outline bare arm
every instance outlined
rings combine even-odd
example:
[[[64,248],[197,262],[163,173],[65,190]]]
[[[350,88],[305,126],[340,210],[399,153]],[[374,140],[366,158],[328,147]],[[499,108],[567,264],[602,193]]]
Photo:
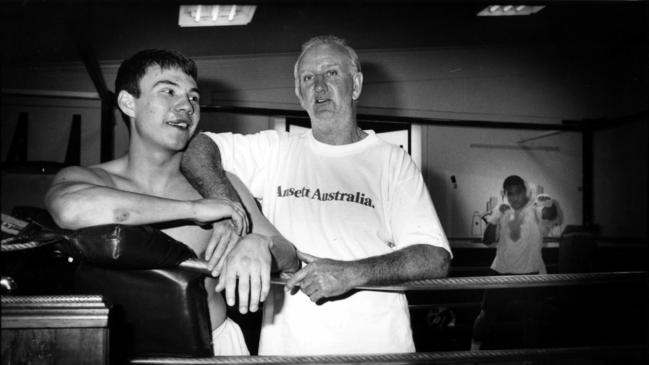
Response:
[[[235,175],[227,174],[228,177],[239,194],[244,205],[248,210],[253,224],[252,228],[253,232],[241,238],[240,242],[233,248],[224,265],[223,275],[216,288],[217,292],[224,289],[227,303],[231,306],[235,304],[235,288],[238,287],[239,309],[240,313],[246,313],[248,309],[253,312],[258,309],[258,303],[265,300],[270,290],[270,271],[294,272],[298,270],[300,266],[295,247],[278,232],[275,228],[263,215],[258,208],[254,199],[245,186]]]
[[[292,290],[296,285],[315,302],[323,298],[338,296],[358,286],[373,285],[388,285],[407,281],[437,278],[447,276],[450,260],[450,254],[444,249],[440,247],[422,244],[416,244],[385,255],[376,256],[354,261],[340,261],[328,259],[320,259],[298,252],[299,257],[309,265],[297,272],[287,283],[287,287]]]
[[[447,250],[440,247],[422,244],[407,247],[385,255],[371,257],[359,260],[355,263],[356,269],[357,285],[388,285],[406,281],[429,279],[443,277],[447,276],[450,262],[450,256]]]
[[[181,169],[192,185],[204,196],[225,196],[236,197],[237,193],[250,215],[253,233],[242,237],[236,244],[231,240],[225,244],[221,243],[214,245],[211,240],[206,253],[214,246],[218,247],[208,259],[214,274],[220,275],[216,290],[220,291],[224,289],[227,303],[231,306],[235,304],[235,291],[239,295],[239,312],[256,311],[260,301],[264,301],[270,289],[270,275],[271,269],[290,272],[296,271],[299,267],[295,249],[292,244],[283,238],[259,210],[254,199],[243,183],[233,175],[227,175],[223,169],[219,148],[209,137],[199,134],[193,138],[184,155]]]
[[[116,223],[138,225],[177,220],[190,220],[200,223],[205,223],[232,217],[239,221],[235,207],[228,201],[217,199],[203,199],[191,201],[184,201],[171,199],[119,190],[111,186],[97,169],[93,169],[81,167],[69,167],[60,171],[55,177],[52,184],[45,197],[45,204],[57,224],[63,228],[74,229],[95,225]]]
[[[182,172],[194,187],[205,197],[226,197],[238,202],[242,202],[249,214],[252,226],[252,232],[271,238],[270,247],[273,258],[273,271],[295,272],[299,267],[299,262],[296,255],[294,246],[280,234],[259,210],[253,197],[243,183],[234,175],[228,174],[224,171],[218,146],[207,135],[199,134],[193,138],[183,156],[181,167]],[[214,265],[217,271],[221,266],[221,262]]]
[[[250,216],[252,224],[252,232],[269,237],[271,241],[270,248],[273,259],[273,271],[289,272],[290,273],[297,271],[300,267],[300,262],[296,254],[296,250],[293,244],[281,235],[281,234],[267,218],[260,211],[253,197],[240,179],[234,175],[228,173],[227,177],[231,180],[232,184],[240,196],[242,201]]]
[[[228,179],[222,165],[221,156],[218,146],[208,137],[198,132],[191,140],[183,156],[181,163],[181,171],[196,190],[204,197],[222,197],[230,199],[231,201],[241,203],[239,196]]]
[[[243,210],[240,199],[226,175],[222,165],[220,152],[217,145],[208,137],[198,132],[190,141],[181,161],[181,172],[190,183],[203,197],[224,198],[233,202],[235,206]],[[212,271],[214,276],[219,276],[227,256],[239,241],[241,235],[249,232],[249,218],[245,213],[242,231],[236,232],[234,224],[228,220],[213,223],[213,231],[205,251],[205,258],[208,262],[208,268]]]

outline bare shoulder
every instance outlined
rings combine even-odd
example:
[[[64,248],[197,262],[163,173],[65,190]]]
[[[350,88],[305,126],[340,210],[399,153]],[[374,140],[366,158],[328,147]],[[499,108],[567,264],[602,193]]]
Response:
[[[122,173],[126,164],[125,157],[98,164],[89,166],[70,166],[65,168],[58,172],[53,181],[52,185],[70,183],[84,183],[103,186],[113,187],[117,186],[115,182]]]
[[[80,166],[69,166],[59,171],[53,179],[52,185],[75,183],[86,183],[95,185],[110,186],[114,185],[110,172],[100,165],[86,167]]]

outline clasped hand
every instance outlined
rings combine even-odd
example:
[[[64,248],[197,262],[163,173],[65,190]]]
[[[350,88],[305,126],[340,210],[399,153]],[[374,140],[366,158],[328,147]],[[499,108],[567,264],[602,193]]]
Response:
[[[298,288],[309,297],[312,302],[316,303],[322,299],[338,296],[343,294],[354,288],[358,283],[359,276],[356,272],[356,265],[352,262],[320,258],[298,251],[297,254],[299,259],[307,265],[295,273],[286,283],[286,287],[292,292]]]
[[[249,224],[247,214],[241,203],[231,201],[231,200],[223,198],[206,198],[192,201],[193,220],[200,224],[211,223],[229,218],[232,222],[238,234],[241,235],[247,232]]]
[[[225,258],[215,291],[219,292],[225,289],[225,296],[227,304],[232,307],[235,303],[235,299],[238,293],[239,312],[245,314],[249,310],[253,312],[257,311],[260,302],[265,301],[270,289],[271,249],[272,242],[267,236],[251,233],[241,238]]]

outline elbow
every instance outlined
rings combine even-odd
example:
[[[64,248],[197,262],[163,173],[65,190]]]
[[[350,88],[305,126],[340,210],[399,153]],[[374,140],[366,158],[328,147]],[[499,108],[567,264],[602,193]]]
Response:
[[[422,279],[429,279],[442,278],[448,276],[450,268],[450,264],[451,258],[450,252],[445,249],[441,247],[426,245],[426,252],[421,256],[426,258],[426,260],[429,264],[428,271]]]
[[[46,200],[46,207],[56,224],[61,228],[71,230],[75,230],[96,224],[91,221],[91,217],[96,217],[96,212],[92,211],[93,208],[84,203],[83,200],[69,193],[67,194],[61,194],[55,197]]]
[[[450,269],[450,265],[451,257],[450,253],[446,250],[441,248],[438,249],[439,253],[438,255],[439,257],[439,277],[447,277],[449,273]]]
[[[78,212],[78,209],[75,209],[74,204],[71,204],[63,199],[57,199],[47,203],[47,209],[52,217],[54,221],[60,228],[73,230],[76,229],[81,228],[80,219]]]

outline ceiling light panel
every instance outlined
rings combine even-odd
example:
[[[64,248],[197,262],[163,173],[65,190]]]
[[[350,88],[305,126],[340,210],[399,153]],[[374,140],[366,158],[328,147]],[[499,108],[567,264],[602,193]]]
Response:
[[[489,5],[482,10],[476,15],[481,16],[517,16],[530,15],[535,13],[539,11],[545,7],[543,6],[517,5]]]
[[[220,26],[246,25],[251,21],[256,9],[255,5],[180,5],[178,24],[182,27]]]

